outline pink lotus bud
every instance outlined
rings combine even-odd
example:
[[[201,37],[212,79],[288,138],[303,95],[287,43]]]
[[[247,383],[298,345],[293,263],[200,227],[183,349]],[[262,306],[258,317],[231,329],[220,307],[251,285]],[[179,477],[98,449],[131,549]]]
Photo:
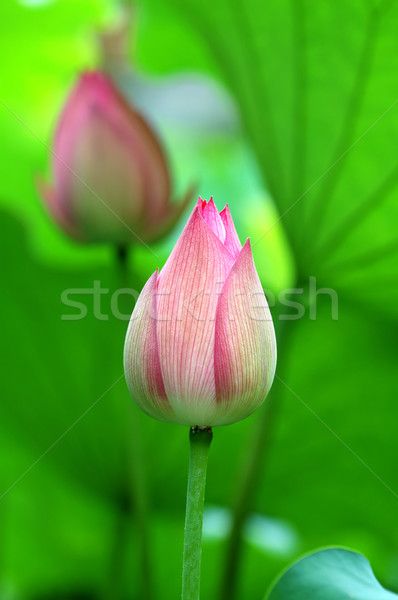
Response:
[[[276,345],[274,329],[270,313],[254,264],[249,239],[242,248],[227,205],[219,214],[212,199],[208,202],[199,200],[161,273],[155,272],[145,285],[134,309],[127,332],[124,355],[125,374],[129,389],[137,404],[148,414],[158,419],[193,426],[212,426],[229,424],[248,416],[262,404],[272,384],[276,365]]]
[[[115,88],[107,76],[99,72],[90,72],[82,75],[66,104],[56,131],[53,156],[54,189],[40,183],[40,190],[53,217],[69,235],[82,241],[124,243],[142,239],[146,241],[156,238],[170,228],[184,209],[189,198],[184,203],[177,205],[170,203],[170,179],[165,157],[157,139],[142,117],[131,108]]]

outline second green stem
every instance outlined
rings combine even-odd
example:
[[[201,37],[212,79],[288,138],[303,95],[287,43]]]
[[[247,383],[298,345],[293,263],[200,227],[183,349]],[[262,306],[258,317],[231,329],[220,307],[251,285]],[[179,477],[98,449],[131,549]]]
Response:
[[[128,492],[130,499],[130,507],[135,513],[135,523],[138,541],[140,561],[139,571],[140,575],[140,584],[139,597],[143,597],[147,600],[151,600],[153,597],[149,542],[148,503],[147,482],[145,468],[145,453],[142,440],[140,423],[141,415],[129,398],[126,404],[125,427],[125,451],[128,473]],[[128,248],[124,246],[119,246],[116,253],[119,272],[118,277],[120,289],[129,289],[128,258]],[[124,315],[132,312],[131,297],[127,296],[121,311]],[[126,322],[122,320],[123,332],[128,328]]]

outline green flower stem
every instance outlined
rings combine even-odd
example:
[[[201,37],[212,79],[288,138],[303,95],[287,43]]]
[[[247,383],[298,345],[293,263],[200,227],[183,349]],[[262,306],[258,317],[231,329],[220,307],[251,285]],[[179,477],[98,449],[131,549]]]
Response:
[[[127,485],[127,502],[121,507],[119,519],[122,521],[116,525],[116,546],[119,541],[123,548],[114,548],[117,555],[113,562],[114,584],[114,590],[120,590],[123,594],[122,572],[129,539],[125,532],[129,530],[129,514],[133,512],[134,518],[134,526],[138,540],[139,550],[139,579],[135,596],[148,600],[152,600],[153,596],[151,570],[148,516],[148,503],[147,482],[145,466],[145,457],[146,453],[143,448],[140,420],[141,414],[127,393],[123,403],[125,414],[123,421],[125,426],[124,437],[124,459],[123,463],[127,471],[126,475]],[[121,289],[129,288],[128,249],[125,245],[116,248],[117,286]],[[119,298],[119,311],[123,314],[131,314],[133,309],[131,296],[122,294]],[[123,345],[128,322],[122,319],[121,324],[121,348]],[[111,595],[112,600],[117,600],[117,596]]]
[[[185,525],[185,532],[183,565],[182,600],[200,600],[200,582],[201,548],[204,503],[208,455],[212,437],[211,428],[205,428],[191,427],[190,432],[190,450],[189,469]]]

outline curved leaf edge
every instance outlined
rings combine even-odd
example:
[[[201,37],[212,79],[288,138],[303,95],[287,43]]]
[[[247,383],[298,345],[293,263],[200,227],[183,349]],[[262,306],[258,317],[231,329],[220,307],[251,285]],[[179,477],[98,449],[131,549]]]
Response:
[[[361,553],[351,548],[343,546],[323,546],[308,552],[297,559],[294,560],[283,569],[273,580],[268,588],[264,597],[264,600],[270,600],[272,593],[278,584],[290,570],[309,558],[317,554],[330,551],[337,551],[335,550],[346,552],[357,556],[366,561],[377,583],[382,587],[375,575],[368,559]],[[394,594],[390,589],[382,588],[387,592]]]

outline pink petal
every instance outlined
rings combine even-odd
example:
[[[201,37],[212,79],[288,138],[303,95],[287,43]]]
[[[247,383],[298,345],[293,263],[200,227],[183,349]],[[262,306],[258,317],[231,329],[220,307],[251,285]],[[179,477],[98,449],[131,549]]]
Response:
[[[203,208],[202,214],[204,219],[212,230],[217,236],[220,240],[220,241],[224,243],[226,235],[225,229],[222,221],[212,198],[210,200]]]
[[[168,421],[173,419],[173,414],[167,398],[160,367],[159,355],[156,330],[157,310],[157,288],[158,272],[156,271],[147,282],[138,299],[130,321],[127,333],[124,351],[124,367],[127,383],[131,394],[139,406],[147,413],[155,418]]]
[[[161,369],[168,398],[180,421],[190,425],[205,425],[209,410],[215,404],[214,351],[215,318],[218,295],[233,264],[233,259],[218,238],[205,222],[198,206],[194,210],[183,232],[159,276],[158,293],[158,318],[157,329]],[[190,414],[185,418],[186,410]]]
[[[247,240],[228,277],[219,300],[216,319],[215,340],[215,376],[217,401],[220,405],[219,420],[213,424],[227,424],[247,416],[259,407],[264,400],[271,386],[276,366],[276,345],[274,329],[270,313],[254,264],[249,240]]]
[[[224,244],[231,254],[236,258],[240,252],[242,248],[239,238],[237,234],[231,214],[227,204],[224,209],[221,211],[220,216],[224,226],[226,234]]]

